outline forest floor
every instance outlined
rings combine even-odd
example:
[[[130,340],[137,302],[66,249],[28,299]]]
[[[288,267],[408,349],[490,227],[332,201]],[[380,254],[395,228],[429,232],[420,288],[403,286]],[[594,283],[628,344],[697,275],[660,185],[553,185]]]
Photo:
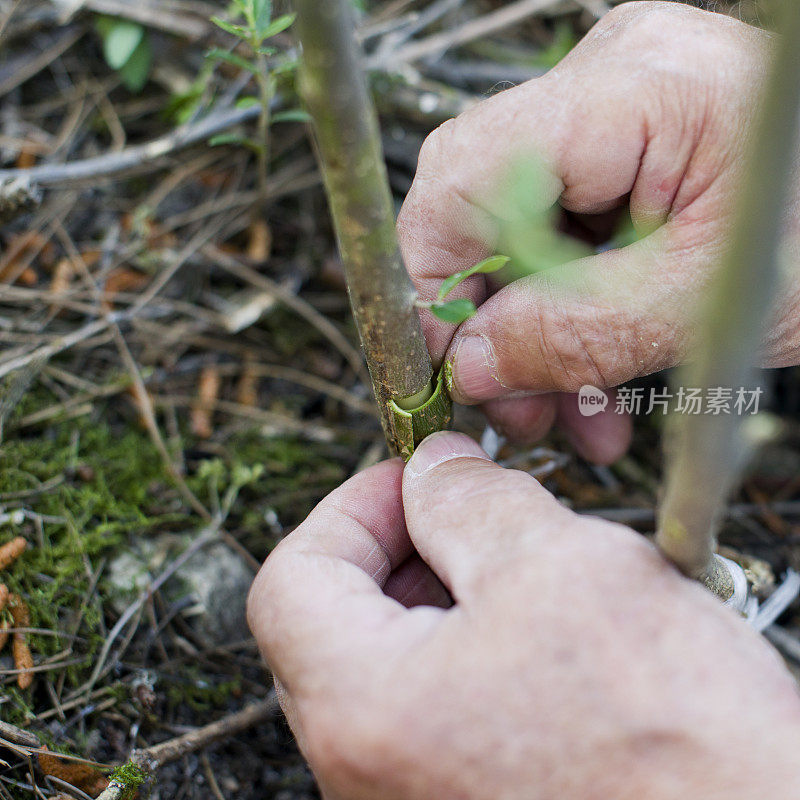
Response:
[[[207,58],[214,47],[247,58],[246,49],[209,20],[229,4],[204,0],[0,0],[0,338],[0,545],[23,536],[28,548],[0,572],[0,581],[29,607],[30,619],[20,626],[33,654],[33,673],[22,679],[10,645],[0,651],[0,762],[0,798],[95,797],[131,750],[163,742],[270,698],[271,681],[244,623],[245,592],[260,562],[325,494],[363,466],[384,457],[383,440],[360,357],[320,180],[293,86],[294,45],[290,29],[271,39],[275,87],[266,174],[260,179],[257,92],[250,71],[227,57]],[[516,3],[483,0],[393,1],[359,3],[360,35],[369,57],[392,185],[399,205],[413,177],[419,147],[429,130],[482,98],[544,72],[566,53],[609,6],[601,0],[555,0],[517,22],[487,28],[449,48],[432,37]],[[753,464],[724,529],[722,541],[761,574],[765,589],[790,566],[800,569],[800,383],[796,370],[775,371],[772,410],[782,419],[781,434]],[[262,722],[243,734],[232,733],[161,768],[152,793],[159,798],[313,798],[319,794],[285,724],[269,707]],[[660,427],[656,418],[642,418],[630,454],[612,468],[593,468],[578,458],[556,432],[534,448],[502,447],[502,460],[532,472],[567,504],[652,531],[661,468]],[[8,183],[20,168],[29,169],[42,193],[19,210]],[[784,616],[779,631],[789,663],[800,653],[800,617]],[[759,23],[758,2],[714,5],[715,9]],[[485,425],[476,411],[460,408],[455,426],[479,437]],[[130,47],[131,58],[120,66],[116,48]],[[42,755],[43,747],[78,760]]]

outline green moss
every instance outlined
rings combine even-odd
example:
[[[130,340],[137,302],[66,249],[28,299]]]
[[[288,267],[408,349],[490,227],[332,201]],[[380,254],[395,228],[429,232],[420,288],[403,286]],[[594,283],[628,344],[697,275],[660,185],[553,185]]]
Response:
[[[101,621],[110,600],[121,591],[106,581],[104,563],[135,547],[143,538],[200,527],[205,523],[185,505],[167,474],[160,455],[133,417],[118,416],[114,400],[77,419],[52,420],[44,426],[14,431],[14,420],[54,404],[58,400],[42,387],[34,387],[22,399],[8,423],[0,449],[0,515],[7,515],[0,525],[0,545],[20,534],[28,540],[29,548],[9,569],[0,573],[0,580],[30,603],[32,626],[44,632],[29,636],[36,663],[61,652],[67,665],[50,675],[63,680],[65,691],[75,690],[88,678],[103,642]],[[351,470],[356,453],[352,442],[310,443],[299,438],[265,437],[257,430],[244,430],[227,437],[218,459],[192,460],[193,451],[186,447],[187,483],[208,508],[215,509],[231,501],[226,528],[260,559],[265,556],[286,528],[296,524],[321,497],[343,481]],[[38,712],[52,706],[39,678],[26,693],[6,681],[0,690],[0,718],[24,726]],[[221,704],[235,686],[209,692],[185,692],[183,702],[192,707]],[[22,520],[6,518],[12,511],[24,512]],[[170,697],[179,704],[178,692]]]
[[[123,789],[121,796],[121,800],[131,800],[136,794],[138,789],[147,778],[147,773],[140,767],[132,762],[127,762],[114,770],[109,777],[110,781],[121,785]]]
[[[237,530],[240,541],[259,558],[263,557],[277,541],[265,519],[273,513],[284,527],[301,522],[318,500],[338,486],[348,477],[349,471],[342,454],[353,457],[354,449],[334,443],[318,443],[310,445],[308,441],[283,437],[267,438],[254,431],[246,431],[233,436],[226,448],[231,455],[225,460],[226,475],[230,476],[237,468],[259,465],[264,468],[255,479],[242,487],[232,515],[232,527]],[[207,495],[208,490],[196,484],[199,493]]]
[[[202,674],[197,668],[182,669],[180,676],[176,676],[175,682],[169,685],[166,692],[168,703],[172,708],[179,707],[183,708],[188,707],[197,712],[205,714],[213,709],[222,707],[233,697],[239,696],[242,690],[241,681],[237,678],[223,681],[215,680],[210,676]]]
[[[0,446],[0,507],[5,511],[23,510],[25,518],[0,525],[0,545],[20,534],[29,541],[29,548],[0,578],[30,604],[32,626],[47,632],[29,636],[36,661],[71,648],[66,674],[66,685],[71,688],[80,684],[101,642],[99,623],[104,596],[102,582],[96,594],[92,590],[100,558],[124,544],[127,536],[140,536],[155,527],[186,519],[186,514],[170,512],[156,506],[148,488],[155,481],[165,481],[161,461],[146,435],[136,430],[118,431],[100,421],[85,418],[53,424],[43,432],[15,437],[12,431]],[[10,690],[2,714],[4,718],[23,722],[32,710],[20,693]]]

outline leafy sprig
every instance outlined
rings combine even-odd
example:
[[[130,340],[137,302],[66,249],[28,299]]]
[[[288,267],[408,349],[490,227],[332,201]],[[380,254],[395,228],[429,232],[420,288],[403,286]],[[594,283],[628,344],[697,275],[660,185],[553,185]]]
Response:
[[[445,301],[447,296],[466,279],[476,274],[487,274],[496,272],[503,268],[511,259],[506,255],[494,255],[468,268],[455,273],[447,277],[442,283],[435,301],[426,303],[421,301],[416,302],[418,307],[429,309],[435,316],[444,321],[453,324],[460,324],[476,314],[477,309],[471,300],[464,298]]]
[[[288,29],[294,21],[296,14],[285,14],[272,19],[273,6],[271,0],[233,0],[234,20],[243,18],[242,23],[213,16],[210,20],[223,30],[247,44],[252,54],[250,58],[235,52],[221,48],[214,48],[206,55],[210,61],[227,63],[252,74],[258,87],[258,96],[242,98],[240,104],[256,104],[260,106],[260,111],[257,138],[251,138],[232,133],[222,134],[211,139],[210,145],[238,143],[248,147],[257,154],[259,165],[259,185],[262,195],[266,197],[269,154],[268,132],[270,124],[276,121],[302,119],[304,111],[291,109],[272,116],[271,104],[276,92],[277,81],[276,77],[282,67],[271,69],[267,59],[276,53],[276,49],[264,44],[268,39]],[[283,69],[292,69],[295,62],[283,65]]]

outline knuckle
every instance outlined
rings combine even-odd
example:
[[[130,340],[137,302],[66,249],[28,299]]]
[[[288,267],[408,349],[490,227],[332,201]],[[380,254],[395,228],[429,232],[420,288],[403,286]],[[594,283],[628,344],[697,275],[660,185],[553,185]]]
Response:
[[[428,135],[420,149],[415,177],[397,218],[396,228],[412,279],[416,281],[424,276],[418,274],[420,267],[408,254],[431,244],[430,239],[440,235],[435,221],[440,218],[442,208],[446,206],[449,192],[447,187],[454,173],[451,166],[452,138],[456,120],[449,120]],[[422,230],[426,233],[425,242],[419,240]]]
[[[457,124],[457,119],[450,119],[441,124],[426,137],[419,152],[417,170],[417,179],[424,180],[430,177],[432,173],[438,173],[451,150]]]
[[[409,232],[420,222],[425,222],[436,209],[445,186],[452,172],[449,165],[452,148],[449,143],[452,139],[456,120],[448,120],[428,135],[424,141],[419,153],[416,173],[412,184],[397,220],[398,231],[401,236]]]
[[[507,510],[511,507],[529,506],[536,497],[539,484],[527,473],[516,470],[500,468],[488,462],[472,465],[468,473],[464,474],[464,464],[457,459],[445,463],[432,470],[432,478],[435,482],[436,490],[433,501],[427,500],[427,513],[435,517],[436,524],[444,526],[456,524],[493,526],[500,509]]]
[[[696,13],[698,9],[692,9],[678,3],[660,1],[656,2],[642,3],[637,0],[632,0],[617,6],[604,16],[603,20],[619,25],[621,24],[629,34],[658,32],[662,40],[665,32],[670,30],[663,27],[667,20],[672,24],[679,20],[683,20],[689,15]]]
[[[260,569],[252,583],[248,594],[246,608],[246,613],[248,625],[251,631],[255,632],[258,627],[260,621],[270,593],[271,575],[272,568],[268,559]]]

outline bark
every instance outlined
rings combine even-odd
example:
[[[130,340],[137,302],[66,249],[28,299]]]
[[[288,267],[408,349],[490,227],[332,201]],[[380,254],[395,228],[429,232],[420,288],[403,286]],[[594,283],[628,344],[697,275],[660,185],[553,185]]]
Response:
[[[345,271],[350,299],[391,451],[404,453],[403,432],[397,428],[391,406],[393,401],[402,407],[406,398],[418,397],[414,405],[422,405],[429,397],[433,370],[414,303],[416,295],[402,260],[395,232],[394,209],[381,149],[379,128],[355,40],[350,0],[296,0],[294,5],[298,15],[295,28],[303,47],[301,91],[313,120],[318,152]]]

